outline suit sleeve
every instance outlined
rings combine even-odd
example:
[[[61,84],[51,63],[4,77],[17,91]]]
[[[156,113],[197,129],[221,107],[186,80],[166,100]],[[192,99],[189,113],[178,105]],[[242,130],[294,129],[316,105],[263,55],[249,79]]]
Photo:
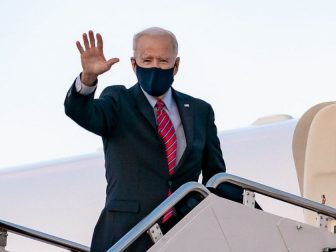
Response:
[[[214,120],[214,113],[213,109],[209,106],[207,118],[207,138],[203,156],[202,173],[203,178],[202,183],[204,184],[214,175],[221,172],[225,172],[226,170],[225,164],[222,156],[222,152],[220,146],[220,142],[217,135],[217,129]]]
[[[105,88],[98,99],[94,99],[94,92],[89,95],[83,95],[77,92],[74,83],[68,92],[64,103],[66,116],[67,115],[78,124],[89,131],[98,135],[103,136],[109,134],[113,129],[117,123],[118,119],[118,94],[120,90],[125,87],[119,86]]]
[[[214,112],[210,106],[208,115],[207,138],[207,145],[205,149],[204,161],[203,170],[203,185],[214,175],[221,172],[226,172],[226,169],[224,161],[222,157],[222,153],[220,147],[220,143],[217,134],[217,130],[214,121]],[[212,192],[222,197],[241,203],[243,202],[243,189],[236,185],[228,183],[221,183],[216,189],[210,188]],[[259,206],[257,208],[261,209]]]

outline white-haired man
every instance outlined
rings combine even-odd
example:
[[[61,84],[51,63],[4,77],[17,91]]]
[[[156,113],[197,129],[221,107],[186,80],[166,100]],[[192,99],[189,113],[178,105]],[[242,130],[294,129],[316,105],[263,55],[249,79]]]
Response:
[[[204,184],[210,177],[219,172],[226,172],[214,121],[214,112],[208,103],[179,92],[171,87],[179,68],[178,43],[173,33],[162,28],[154,27],[142,31],[134,36],[133,45],[134,52],[131,63],[138,80],[137,84],[128,89],[123,86],[109,86],[102,93],[99,99],[93,99],[98,76],[109,70],[120,59],[114,58],[106,60],[103,53],[103,41],[100,34],[91,31],[83,35],[83,45],[77,41],[77,47],[80,53],[83,70],[70,89],[65,100],[65,113],[81,126],[103,138],[107,184],[106,203],[96,226],[92,240],[91,251],[98,252],[107,250],[169,195],[187,181],[197,181],[201,171]],[[128,251],[145,251],[152,245],[148,235],[143,235],[130,247]],[[159,222],[163,228],[171,226],[178,213],[178,209],[170,209]]]

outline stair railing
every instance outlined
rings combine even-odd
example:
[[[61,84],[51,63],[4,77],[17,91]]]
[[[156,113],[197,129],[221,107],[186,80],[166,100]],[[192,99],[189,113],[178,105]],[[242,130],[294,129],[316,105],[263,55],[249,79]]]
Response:
[[[0,220],[0,251],[4,251],[7,244],[7,240],[8,232],[16,234],[22,236],[45,243],[70,251],[75,252],[89,252],[90,248],[86,246],[73,242],[54,236],[38,231],[12,223],[6,221]]]
[[[215,188],[219,185],[226,182],[237,185],[241,187],[245,190],[253,192],[256,192],[269,197],[289,203],[315,212],[336,219],[336,209],[316,202],[299,196],[276,189],[256,182],[252,181],[233,175],[226,173],[219,173],[215,175],[207,182],[206,187],[210,187]]]
[[[206,197],[210,194],[210,191],[203,185],[199,183],[195,182],[188,182],[183,185],[176,190],[172,195],[165,200],[148,215],[143,219],[127,233],[116,243],[106,252],[118,252],[123,251],[129,246],[140,236],[152,227],[166,212],[174,206],[181,200],[190,192],[197,192]]]

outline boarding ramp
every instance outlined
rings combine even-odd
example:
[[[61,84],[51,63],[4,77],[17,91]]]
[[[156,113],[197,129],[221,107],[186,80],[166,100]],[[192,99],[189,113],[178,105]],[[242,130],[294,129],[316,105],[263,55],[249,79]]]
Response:
[[[336,235],[330,231],[332,220],[336,218],[336,209],[320,204],[316,202],[226,173],[219,173],[209,180],[206,186],[215,188],[222,183],[231,183],[244,187],[244,205],[221,198],[209,192],[207,188],[197,182],[190,182],[182,186],[141,221],[113,246],[107,252],[125,251],[140,235],[146,232],[152,234],[155,244],[147,251],[151,252],[158,251],[162,252],[183,251],[201,252],[208,251],[231,251],[235,252],[248,251],[268,252],[273,251],[277,252],[288,251],[293,252],[308,251],[336,251]],[[272,198],[283,201],[314,212],[319,220],[317,226],[313,226],[258,210],[254,208],[255,199],[255,192],[259,193]],[[157,223],[164,213],[192,191],[197,191],[206,198],[189,213],[167,233],[163,236]]]

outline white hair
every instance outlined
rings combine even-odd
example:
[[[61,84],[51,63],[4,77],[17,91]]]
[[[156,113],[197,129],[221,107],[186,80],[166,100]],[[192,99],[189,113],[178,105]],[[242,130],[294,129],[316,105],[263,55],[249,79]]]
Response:
[[[178,44],[177,40],[175,36],[171,31],[158,27],[151,27],[137,33],[133,36],[133,51],[135,55],[135,53],[137,49],[137,44],[140,37],[148,35],[151,36],[168,36],[171,40],[173,49],[175,54],[177,55],[178,53]]]

